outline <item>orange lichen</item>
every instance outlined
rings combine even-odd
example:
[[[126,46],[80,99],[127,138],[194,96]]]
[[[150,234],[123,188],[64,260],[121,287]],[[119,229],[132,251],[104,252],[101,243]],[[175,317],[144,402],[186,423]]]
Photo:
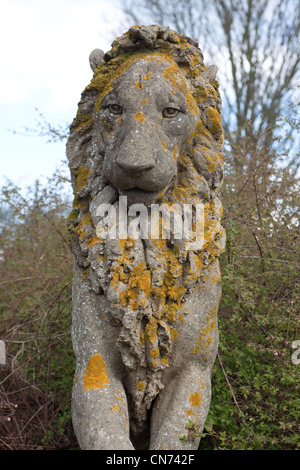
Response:
[[[76,190],[78,191],[82,189],[87,185],[90,172],[91,171],[87,168],[80,166],[77,171],[76,174]]]
[[[222,124],[221,117],[217,109],[210,107],[209,106],[207,110],[208,122],[208,127],[212,134],[215,134],[219,136],[222,134]]]
[[[123,402],[123,398],[120,391],[118,390],[115,391],[115,395],[116,399],[120,402]]]
[[[151,78],[152,72],[148,72],[144,77],[144,80],[149,80]]]
[[[138,381],[136,385],[136,389],[140,391],[143,391],[145,388],[145,383],[142,381]]]
[[[189,144],[194,141],[192,140],[196,137],[202,138],[201,139],[202,141],[205,140],[209,142],[212,138],[212,136],[211,134],[202,120],[199,120],[196,125],[195,130],[189,137],[187,140],[188,145]]]
[[[159,349],[152,349],[150,352],[151,357],[156,358],[160,357],[159,356]]]
[[[143,112],[140,112],[134,115],[134,119],[138,122],[142,123],[146,121],[146,118]]]
[[[176,63],[172,63],[174,64],[168,68],[167,66],[164,72],[164,76],[167,81],[171,82],[172,87],[177,88],[178,88],[179,91],[187,93],[187,84],[185,79],[179,67]]]
[[[196,102],[192,94],[188,93],[186,95],[186,100],[188,108],[192,115],[197,115],[198,111],[198,107]]]
[[[170,332],[171,341],[173,341],[178,335],[179,334],[177,330],[173,329],[171,329]]]
[[[195,407],[199,407],[201,402],[202,402],[202,398],[200,394],[197,392],[193,393],[191,393],[189,400],[192,406]]]
[[[139,306],[144,306],[149,298],[150,294],[150,288],[151,284],[150,273],[147,269],[146,263],[143,262],[133,268],[128,279],[128,286],[125,292],[120,292],[119,294],[121,303],[125,306],[125,305],[129,304],[132,309],[136,311]]]
[[[206,326],[203,327],[200,334],[197,338],[196,340],[197,342],[192,351],[193,354],[199,354],[207,349],[208,349],[212,342],[212,337],[211,335],[215,329],[217,325],[217,311],[218,309],[216,305],[208,314],[206,320]]]
[[[74,231],[79,235],[80,240],[84,240],[86,237],[86,231],[84,230],[84,226],[87,226],[92,224],[92,218],[90,213],[89,212],[85,214],[82,221],[78,224]]]
[[[211,172],[215,171],[216,167],[216,163],[212,162],[210,162],[210,163],[206,165],[206,169],[210,172]]]
[[[199,412],[197,409],[198,408],[199,408],[201,403],[203,399],[200,393],[199,392],[195,392],[190,394],[189,401],[191,405],[191,407],[186,413],[187,416],[192,417],[197,420],[197,416]]]
[[[157,332],[157,320],[153,317],[151,317],[145,328],[145,339],[149,341],[152,345],[156,344]]]
[[[135,83],[135,87],[138,89],[142,89],[143,87],[143,83],[142,83],[138,81],[136,82]]]
[[[100,240],[96,235],[95,237],[91,238],[86,242],[88,247],[90,247],[99,242],[100,242]]]
[[[117,403],[114,408],[112,405],[111,408],[113,412],[117,412],[121,413],[121,410],[119,405]]]
[[[91,389],[106,388],[109,383],[105,362],[99,354],[96,354],[90,358],[86,367],[85,371],[84,380],[83,378],[84,385],[83,389],[86,391]]]
[[[172,152],[172,156],[175,162],[177,159],[178,149],[178,145],[176,145],[173,150]]]

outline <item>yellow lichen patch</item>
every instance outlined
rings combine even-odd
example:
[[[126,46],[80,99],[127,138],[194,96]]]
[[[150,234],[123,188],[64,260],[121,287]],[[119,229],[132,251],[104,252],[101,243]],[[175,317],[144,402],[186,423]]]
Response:
[[[140,112],[134,115],[134,119],[138,122],[142,123],[146,121],[146,118],[143,112]]]
[[[164,76],[167,81],[171,82],[171,84],[174,88],[178,88],[179,91],[186,93],[187,91],[187,85],[185,79],[176,63],[172,63],[174,64],[170,67],[166,67],[165,71],[164,72]]]
[[[118,290],[119,282],[120,281],[128,283],[130,274],[128,272],[128,265],[131,265],[131,251],[135,244],[135,240],[130,238],[126,238],[128,239],[123,239],[119,240],[120,247],[122,255],[118,260],[118,264],[112,270],[112,278],[110,284],[115,287],[115,290]]]
[[[202,402],[202,398],[200,394],[197,392],[193,393],[190,394],[189,400],[192,406],[195,407],[199,407],[201,402]]]
[[[187,416],[192,417],[194,418],[192,419],[197,419],[197,418],[199,411],[197,411],[202,401],[202,397],[199,392],[195,392],[190,394],[189,400],[191,405],[191,407],[186,413]]]
[[[138,81],[136,82],[135,83],[135,87],[138,89],[142,89],[143,87],[143,83],[142,83]]]
[[[203,327],[201,332],[199,336],[197,338],[197,342],[192,351],[193,354],[198,354],[208,349],[212,342],[212,337],[211,335],[215,329],[217,325],[217,312],[218,308],[216,305],[209,313],[207,316],[206,321],[206,326]]]
[[[188,203],[195,201],[198,196],[198,190],[196,185],[192,184],[192,181],[186,177],[185,173],[179,173],[178,178],[178,183],[174,185],[171,191],[172,199],[179,203],[183,204]],[[183,161],[182,155],[179,155],[178,162],[181,164]],[[185,164],[182,165],[186,166]]]
[[[165,152],[167,149],[167,145],[165,141],[163,141],[162,146],[162,147],[164,150]]]
[[[202,102],[206,101],[209,97],[209,92],[208,88],[207,88],[202,85],[200,85],[193,91],[193,95],[197,102]]]
[[[120,391],[118,390],[115,391],[115,395],[116,399],[120,402],[123,402],[123,398]]]
[[[149,101],[145,98],[144,98],[141,103],[143,105],[144,105]]]
[[[146,326],[145,331],[145,339],[148,340],[153,346],[156,342],[157,334],[157,320],[153,317],[152,316]]]
[[[217,205],[215,201],[212,200],[205,204],[204,211],[204,242],[203,249],[207,249],[214,256],[221,253],[222,251],[218,252],[219,247],[217,247],[215,238],[218,233],[222,232],[222,227],[220,227],[219,221],[222,216],[222,207]]]
[[[158,361],[151,360],[153,361],[149,361],[149,365],[153,368],[155,369],[158,365],[159,364]]]
[[[113,412],[117,412],[121,413],[121,410],[119,405],[117,403],[114,408],[112,405],[111,408]]]
[[[196,125],[195,131],[191,133],[191,134],[187,140],[187,143],[190,144],[196,136],[197,137],[201,138],[201,140],[211,141],[212,137],[211,133],[209,131],[202,120],[199,120]]]
[[[82,189],[87,185],[90,172],[89,169],[84,167],[80,166],[76,173],[76,190],[78,191]]]
[[[145,341],[145,334],[143,330],[142,329],[139,333],[139,345],[142,346],[144,345]]]
[[[177,158],[178,150],[178,145],[176,145],[173,150],[172,152],[172,156],[175,162],[176,162]]]
[[[187,93],[186,96],[186,100],[188,108],[192,115],[197,115],[198,111],[198,107],[196,102],[193,96],[189,93]]]
[[[151,357],[156,358],[160,357],[159,356],[159,349],[152,349],[150,352]]]
[[[86,237],[86,233],[83,227],[86,225],[91,225],[92,223],[92,218],[90,213],[88,212],[84,217],[83,219],[78,225],[75,230],[75,231],[79,236],[80,240],[84,240]]]
[[[178,315],[178,320],[180,323],[184,323],[185,319],[184,315],[181,313]]]
[[[68,217],[68,220],[71,221],[77,221],[79,212],[77,211],[79,210],[73,209],[70,213]]]
[[[160,361],[163,365],[168,366],[169,364],[168,357],[166,356],[163,357],[162,358],[161,356]]]
[[[149,80],[151,78],[152,72],[148,72],[144,77],[144,80]]]
[[[77,190],[75,190],[75,193],[73,203],[72,205],[75,210],[85,209],[87,207],[87,203],[82,201],[78,199],[77,192]]]
[[[145,383],[142,381],[138,381],[136,385],[136,389],[140,391],[143,391],[145,388]]]
[[[221,117],[219,113],[215,108],[210,107],[207,109],[208,123],[208,127],[212,134],[219,136],[222,134],[222,124]]]
[[[177,330],[173,329],[171,329],[170,332],[171,341],[173,341],[178,335],[179,334]]]
[[[150,285],[151,287],[150,271],[148,270],[145,262],[143,262],[133,268],[128,279],[128,286],[125,292],[119,292],[120,301],[124,306],[128,304],[133,310],[137,310],[138,306],[145,306],[146,303],[150,296]]]
[[[211,280],[212,284],[214,284],[219,281],[220,281],[220,276],[215,277],[217,278],[212,277]]]
[[[119,124],[122,124],[123,123],[123,119],[121,117],[118,121]]]
[[[96,236],[92,238],[91,238],[86,242],[88,247],[90,247],[94,245],[99,242],[100,242],[100,239]]]
[[[86,391],[91,389],[106,388],[109,383],[105,362],[99,354],[96,354],[90,358],[86,367],[85,371],[84,380],[83,378],[84,385],[83,389]]]
[[[72,125],[72,127],[74,127],[80,132],[85,132],[91,128],[93,124],[93,119],[91,115],[86,113],[82,113],[79,109],[76,117]]]
[[[206,169],[210,172],[211,172],[215,171],[216,167],[216,163],[212,162],[210,162],[210,163],[206,165]]]

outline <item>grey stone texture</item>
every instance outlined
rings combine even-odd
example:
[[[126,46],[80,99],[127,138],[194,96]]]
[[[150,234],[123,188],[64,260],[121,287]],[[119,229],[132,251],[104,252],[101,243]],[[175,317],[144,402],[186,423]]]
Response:
[[[203,56],[196,42],[164,26],[134,26],[115,41],[107,54],[97,49],[90,54],[90,63],[94,73],[91,82],[82,93],[77,115],[72,124],[67,149],[74,194],[73,209],[69,217],[69,228],[74,260],[72,338],[77,363],[72,396],[72,415],[75,432],[81,449],[143,449],[149,440],[149,449],[182,450],[197,449],[209,409],[211,394],[211,373],[217,352],[218,338],[217,312],[221,294],[220,272],[218,258],[225,246],[225,234],[221,224],[222,208],[218,195],[223,176],[221,105],[215,66],[205,67]],[[171,230],[170,239],[133,238],[121,239],[102,238],[96,228],[101,220],[98,211],[100,204],[109,204],[118,212],[121,196],[127,196],[128,207],[135,203],[144,204],[150,220],[151,204],[204,204],[204,246],[199,250],[187,249],[186,240],[177,240]]]

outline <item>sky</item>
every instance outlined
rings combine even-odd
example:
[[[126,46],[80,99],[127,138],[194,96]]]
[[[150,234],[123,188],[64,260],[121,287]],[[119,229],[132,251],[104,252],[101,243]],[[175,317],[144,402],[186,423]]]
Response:
[[[21,187],[31,186],[37,178],[43,182],[54,173],[65,156],[65,142],[55,143],[48,143],[45,137],[30,137],[28,133],[24,133],[25,128],[36,129],[40,112],[53,126],[70,124],[75,116],[81,93],[93,77],[88,58],[92,49],[99,48],[108,51],[113,40],[127,30],[130,26],[120,8],[121,0],[0,0],[0,34],[1,56],[0,91],[0,155],[1,161],[0,188],[9,179]],[[299,98],[299,90],[295,88]]]
[[[36,129],[40,112],[52,126],[70,124],[75,116],[81,93],[93,77],[88,58],[91,51],[98,47],[105,52],[109,50],[113,40],[129,28],[116,0],[0,0],[0,32],[1,54],[0,93],[0,153],[1,163],[0,186],[4,185],[7,178],[22,188],[32,185],[37,178],[42,182],[56,171],[65,156],[65,142],[57,143],[47,143],[48,138],[32,136],[24,132],[25,128]]]

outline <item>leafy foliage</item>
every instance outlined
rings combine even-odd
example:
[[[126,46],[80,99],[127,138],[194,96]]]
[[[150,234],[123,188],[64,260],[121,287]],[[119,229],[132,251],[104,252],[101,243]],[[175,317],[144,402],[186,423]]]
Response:
[[[38,183],[23,195],[21,190],[10,183],[2,188],[1,253],[0,263],[2,271],[0,286],[1,296],[0,307],[1,311],[0,336],[6,345],[7,355],[7,365],[0,368],[0,406],[1,410],[0,427],[0,447],[7,449],[66,448],[75,440],[70,422],[70,396],[74,370],[74,359],[70,335],[71,307],[72,257],[67,241],[66,217],[70,205],[65,195],[62,183],[53,178],[44,189]]]
[[[278,155],[263,147],[261,151],[247,156],[240,151],[241,162],[238,168],[231,153],[227,154],[227,172],[225,184],[222,191],[222,200],[225,206],[224,222],[227,232],[227,243],[226,252],[221,259],[221,268],[223,284],[223,293],[219,313],[220,340],[219,353],[213,373],[213,397],[204,435],[199,448],[220,449],[277,450],[299,449],[299,420],[300,412],[299,389],[299,367],[291,362],[292,342],[299,337],[299,251],[299,181],[293,168],[284,166],[284,155]]]
[[[212,378],[212,403],[199,449],[299,449],[299,367],[291,362],[291,344],[299,335],[299,182],[296,169],[285,165],[285,157],[262,145],[252,153],[250,144],[244,141],[239,154],[228,151],[225,156],[226,174],[221,196],[224,207],[223,223],[227,232],[227,248],[221,259],[223,293],[219,313],[220,347]],[[0,448],[25,449],[45,448],[50,449],[75,448],[77,443],[71,427],[70,402],[74,365],[74,359],[70,335],[72,257],[67,241],[66,218],[70,205],[61,178],[54,177],[44,189],[37,184],[24,197],[21,190],[10,184],[2,188],[1,279],[1,312],[0,335],[7,345],[8,365],[1,368],[0,387],[2,416],[0,422],[1,435]],[[184,439],[190,438],[196,431],[191,424]],[[292,124],[300,129],[295,119]]]

